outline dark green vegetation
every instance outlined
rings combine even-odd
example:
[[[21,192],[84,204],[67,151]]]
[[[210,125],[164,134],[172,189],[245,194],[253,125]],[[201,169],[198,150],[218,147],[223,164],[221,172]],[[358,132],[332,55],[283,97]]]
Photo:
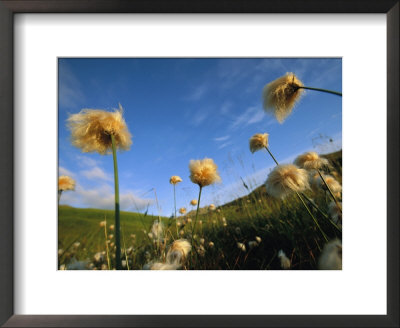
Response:
[[[282,269],[277,253],[282,249],[291,261],[291,269],[316,269],[318,258],[325,243],[323,236],[296,196],[291,196],[282,201],[268,196],[263,184],[243,197],[239,198],[212,211],[204,209],[199,216],[193,238],[191,234],[195,213],[176,219],[161,218],[166,227],[163,238],[157,242],[148,234],[154,221],[159,218],[136,213],[121,212],[121,244],[123,259],[127,258],[130,269],[142,269],[143,265],[151,261],[164,261],[168,246],[176,239],[185,238],[192,243],[192,251],[185,268],[198,270],[207,269],[255,269]],[[95,253],[106,250],[104,228],[99,226],[106,216],[108,226],[114,224],[114,211],[91,209],[80,209],[64,206],[59,206],[59,249],[64,250],[59,257],[59,264],[66,264],[76,261],[92,261]],[[334,224],[306,201],[329,240],[337,238],[341,239],[341,227]],[[310,190],[305,195],[316,204],[322,212],[328,213],[329,195],[321,188],[317,191]],[[330,161],[330,167],[326,173],[333,174],[341,184],[342,162],[342,153],[340,151],[324,156]],[[114,251],[111,238],[109,243],[111,267],[115,267]],[[239,248],[238,243],[245,244],[245,250]],[[256,237],[260,237],[262,241],[256,244]],[[72,246],[76,242],[81,242],[78,247]],[[107,228],[108,235],[114,233]],[[244,180],[244,185],[250,185]],[[130,235],[135,233],[135,239]],[[129,249],[126,255],[124,249]]]

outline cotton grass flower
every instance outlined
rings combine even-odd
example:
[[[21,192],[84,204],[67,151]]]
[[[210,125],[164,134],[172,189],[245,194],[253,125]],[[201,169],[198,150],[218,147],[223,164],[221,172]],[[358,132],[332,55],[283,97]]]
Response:
[[[201,188],[215,183],[220,181],[221,179],[217,170],[217,166],[212,159],[206,158],[202,160],[191,160],[189,164],[190,178],[193,183],[198,184]]]
[[[131,136],[125,121],[122,116],[123,110],[120,104],[119,109],[112,112],[96,109],[82,109],[79,113],[70,115],[66,122],[71,133],[71,141],[73,145],[85,152],[96,152],[102,155],[112,153],[113,155],[115,191],[115,215],[116,237],[116,265],[117,269],[122,269],[121,257],[120,234],[119,186],[118,177],[117,159],[116,150],[129,150],[132,143]]]
[[[68,176],[64,175],[62,176],[60,176],[58,182],[58,189],[59,191],[74,190],[75,188],[75,180]]]
[[[268,146],[268,136],[270,136],[266,133],[262,134],[256,134],[251,137],[249,141],[249,147],[251,152],[253,153],[264,148],[267,148]]]
[[[151,230],[151,232],[154,237],[154,238],[158,240],[158,239],[162,238],[163,233],[164,231],[164,227],[163,223],[156,220],[153,223]]]
[[[320,270],[342,270],[342,244],[340,240],[336,239],[326,244],[323,249],[319,259],[318,266]]]
[[[184,239],[178,239],[173,242],[170,248],[167,253],[166,259],[168,263],[177,265],[179,264],[183,264],[186,259],[192,248],[192,247],[188,240]]]
[[[303,83],[292,73],[285,73],[287,74],[271,82],[264,86],[262,94],[263,96],[263,107],[267,113],[272,113],[281,124],[290,114],[296,103],[297,103],[304,91],[301,87],[303,87]]]
[[[249,241],[248,243],[249,249],[252,249],[258,246],[259,244],[258,245],[257,241]]]
[[[340,196],[341,188],[340,184],[332,177],[330,177],[330,181],[332,185],[332,188],[340,188],[334,192],[330,187],[331,187],[323,175],[320,170],[323,166],[327,166],[329,163],[327,159],[319,157],[318,153],[312,152],[308,152],[299,156],[295,159],[294,163],[300,167],[308,170],[315,169],[319,175],[326,188],[338,207],[341,209],[335,196],[335,194]]]
[[[322,175],[325,182],[321,179],[321,177],[317,175],[318,176],[314,176],[312,182],[312,186],[315,191],[320,188],[321,188],[328,191],[327,185],[329,188],[335,196],[339,196],[342,191],[342,187],[341,185],[333,176],[329,175]]]
[[[181,182],[182,182],[182,179],[178,176],[171,176],[170,180],[170,184],[174,185],[173,186],[174,198],[174,217],[176,217],[176,185]]]
[[[296,77],[294,73],[285,73],[287,74],[271,82],[264,86],[262,94],[263,98],[263,107],[267,113],[272,113],[281,124],[290,114],[295,105],[299,100],[303,93],[304,89],[318,91],[342,96],[342,93],[330,90],[304,86],[302,82]]]
[[[187,211],[185,210],[187,209],[183,207],[179,209],[179,213],[182,215],[184,215]]]
[[[190,202],[190,205],[195,206],[197,205],[197,200],[196,199],[192,199]]]
[[[274,197],[283,199],[290,194],[294,192],[301,192],[309,189],[308,174],[306,170],[298,168],[297,166],[290,164],[284,165],[277,165],[269,174],[265,184],[268,194]]]
[[[202,160],[190,160],[189,165],[190,177],[191,181],[199,186],[199,193],[197,205],[196,215],[192,230],[192,234],[194,233],[196,225],[199,209],[202,189],[203,187],[222,181],[217,170],[217,166],[212,159],[206,158]]]
[[[122,116],[123,110],[120,104],[119,109],[111,112],[95,109],[82,109],[79,113],[71,115],[67,120],[68,126],[71,131],[71,136],[72,144],[80,149],[84,152],[97,152],[104,155],[104,154],[111,153],[112,146],[111,135],[115,138],[116,147],[121,150],[129,150],[132,143],[131,139],[131,135],[128,129],[125,121]]]
[[[256,235],[255,239],[258,244],[260,244],[262,241],[261,237],[257,236]]]
[[[303,168],[307,170],[316,169],[314,170],[320,169],[329,164],[329,161],[325,158],[320,157],[316,152],[307,152],[301,155],[300,155],[294,160],[294,164],[301,168]]]
[[[327,236],[321,228],[318,222],[304,201],[300,193],[310,188],[309,183],[309,176],[307,171],[296,166],[291,164],[287,164],[285,165],[277,165],[269,174],[265,184],[268,194],[276,198],[284,199],[284,198],[292,193],[296,193],[297,196],[320,231],[326,241],[328,241]]]
[[[246,252],[246,248],[245,244],[238,242],[237,241],[237,246],[241,251]]]
[[[214,242],[210,241],[208,244],[209,247],[212,248],[214,247]]]
[[[179,176],[171,176],[170,180],[170,184],[176,185],[177,184],[183,181],[182,180]]]
[[[210,204],[209,206],[209,210],[211,211],[215,211],[216,210],[216,206],[214,204]]]
[[[99,225],[101,227],[105,227],[106,225],[106,221],[101,221]]]
[[[150,268],[150,270],[176,270],[180,268],[180,265],[168,263],[163,263],[157,262],[153,264],[152,264]]]
[[[60,200],[62,192],[69,190],[75,190],[75,180],[68,176],[62,175],[64,176],[60,176],[58,180],[58,200]]]
[[[288,258],[283,250],[280,250],[278,253],[278,258],[280,259],[281,267],[281,268],[285,270],[290,269],[291,265],[291,262],[289,258]]]

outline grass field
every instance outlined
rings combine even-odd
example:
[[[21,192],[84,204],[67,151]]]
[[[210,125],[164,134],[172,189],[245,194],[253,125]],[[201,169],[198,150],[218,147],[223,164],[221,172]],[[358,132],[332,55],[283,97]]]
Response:
[[[299,200],[294,195],[282,200],[274,199],[267,194],[264,184],[252,190],[250,181],[244,181],[249,191],[248,195],[237,199],[214,210],[203,208],[197,222],[195,231],[192,233],[195,214],[193,211],[176,219],[160,218],[164,227],[161,236],[156,238],[152,232],[152,226],[158,217],[137,213],[121,212],[121,244],[125,269],[143,269],[147,263],[165,262],[166,254],[173,241],[182,238],[191,241],[192,251],[183,268],[202,270],[233,269],[250,270],[282,269],[282,262],[278,254],[282,250],[290,261],[290,269],[317,269],[319,256],[326,242],[320,230],[324,231],[329,240],[341,239],[341,223],[335,224],[331,220],[320,213],[329,213],[328,205],[330,201],[328,193],[322,190],[316,191],[310,190],[305,193],[319,208],[312,207],[312,212],[320,225],[319,229]],[[59,268],[75,269],[110,269],[115,267],[115,256],[112,225],[114,224],[114,211],[94,209],[81,209],[60,205],[58,225],[59,237]],[[341,184],[342,155],[340,151],[324,156],[330,160],[331,170]],[[106,219],[107,223],[106,230],[100,223]]]

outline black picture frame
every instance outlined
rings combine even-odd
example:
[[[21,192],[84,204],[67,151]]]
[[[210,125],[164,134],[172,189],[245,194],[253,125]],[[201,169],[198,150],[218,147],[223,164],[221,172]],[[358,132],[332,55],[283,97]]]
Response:
[[[252,0],[206,0],[200,1],[174,0],[95,0],[89,1],[55,0],[0,0],[0,108],[1,112],[0,127],[0,281],[0,323],[6,327],[160,327],[164,326],[187,327],[242,327],[399,327],[399,145],[399,0],[274,0],[270,1]],[[134,315],[130,316],[46,315],[14,315],[13,280],[13,202],[14,165],[13,158],[14,151],[13,135],[19,131],[14,129],[13,100],[13,16],[17,13],[385,13],[387,17],[387,247],[387,315],[326,315],[300,315],[284,316],[280,315],[256,316],[204,316],[172,315],[146,316]]]

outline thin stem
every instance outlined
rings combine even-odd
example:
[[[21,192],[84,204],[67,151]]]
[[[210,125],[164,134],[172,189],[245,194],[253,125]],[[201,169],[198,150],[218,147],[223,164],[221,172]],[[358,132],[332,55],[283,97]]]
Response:
[[[124,231],[125,230],[123,227],[122,232],[122,236],[124,249],[125,259],[126,260],[127,270],[130,270],[129,265],[128,258],[126,250],[126,246],[125,242]]]
[[[174,217],[176,218],[176,197],[175,184],[173,185],[174,193],[174,203],[175,213]]]
[[[193,225],[192,232],[192,237],[193,239],[196,224],[197,222],[198,215],[200,203],[201,194],[202,190],[202,188],[203,187],[199,186],[200,190],[199,188],[199,193],[197,207],[195,221]]]
[[[111,270],[111,267],[109,255],[109,250],[107,240],[108,242],[107,231],[107,225],[106,216],[105,218],[105,223],[104,228],[105,236],[106,252],[108,265],[108,269]]]
[[[62,194],[62,190],[59,190],[58,193],[58,202],[60,202],[61,194]]]
[[[302,193],[301,194],[316,210],[326,219],[337,229],[341,232],[342,231],[328,216],[328,215],[323,212],[311,199],[306,196],[306,194]]]
[[[342,96],[342,93],[326,89],[310,87],[302,86],[298,87],[300,89],[305,89],[317,91],[333,94],[338,96]]]
[[[116,239],[115,237],[116,247],[116,269],[121,271],[122,267],[121,255],[120,234],[120,215],[119,192],[119,188],[118,169],[117,162],[116,147],[114,135],[111,134],[112,148],[113,155],[114,171],[115,193],[115,226],[116,232],[115,230]]]
[[[333,193],[332,192],[329,186],[326,182],[326,181],[321,173],[319,169],[317,169],[317,173],[318,172],[320,177],[324,183],[329,192],[329,193],[333,199],[341,213],[342,213],[342,209]]]
[[[268,152],[276,164],[276,165],[280,165],[279,164],[273,155],[270,151],[268,147],[265,147]]]
[[[321,228],[318,222],[311,212],[307,205],[305,203],[303,199],[297,191],[296,192],[296,193],[298,197],[301,201],[311,217],[322,234],[326,242],[328,242],[327,236],[326,235]]]
[[[330,220],[326,214],[322,212],[316,204],[312,201],[303,193],[302,194],[311,204],[314,208],[315,208],[329,221],[340,231],[341,231],[339,227]],[[325,239],[327,238],[319,226],[316,220],[311,213],[309,209],[304,202],[304,200],[300,197],[299,193],[298,195],[299,197],[303,203],[307,210],[314,220],[320,229],[323,234]],[[276,165],[280,165],[279,164],[273,155],[268,148],[269,147],[265,147],[272,158],[275,161]],[[318,171],[320,174],[319,170]],[[333,197],[333,194],[332,195]]]

